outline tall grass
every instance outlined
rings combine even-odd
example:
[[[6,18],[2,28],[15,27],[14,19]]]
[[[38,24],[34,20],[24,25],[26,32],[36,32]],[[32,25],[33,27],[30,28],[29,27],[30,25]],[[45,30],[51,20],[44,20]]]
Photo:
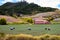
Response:
[[[18,35],[7,35],[4,37],[2,38],[4,39],[0,39],[1,40],[60,40],[60,36],[56,35],[50,35],[46,34],[46,35],[35,36],[24,34],[20,34]]]
[[[4,33],[0,33],[0,40],[4,40],[5,36],[5,34]]]

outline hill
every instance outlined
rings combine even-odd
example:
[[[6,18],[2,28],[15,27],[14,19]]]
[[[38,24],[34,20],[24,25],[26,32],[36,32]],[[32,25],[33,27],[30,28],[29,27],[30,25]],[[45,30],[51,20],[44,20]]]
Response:
[[[56,10],[57,8],[46,7],[42,7],[34,3],[29,3],[25,1],[21,2],[15,2],[17,3],[8,2],[0,6],[0,15],[7,15],[14,16],[12,15],[20,16],[20,14],[27,15],[32,15],[38,13],[47,12],[51,12]]]
[[[0,19],[3,18],[5,18],[7,22],[11,22],[11,23],[16,22],[19,23],[17,22],[22,22],[22,20],[17,18],[17,19],[13,17],[4,15],[0,15]]]

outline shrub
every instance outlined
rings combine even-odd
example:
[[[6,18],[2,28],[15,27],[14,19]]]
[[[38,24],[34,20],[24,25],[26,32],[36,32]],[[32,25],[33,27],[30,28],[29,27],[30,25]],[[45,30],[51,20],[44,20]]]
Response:
[[[34,21],[31,19],[33,18],[23,18],[21,19],[25,21],[23,22],[32,23],[33,25]]]
[[[27,22],[32,23],[33,23],[33,20],[32,19],[28,19]]]
[[[6,25],[7,23],[5,18],[1,18],[0,21],[0,25]]]

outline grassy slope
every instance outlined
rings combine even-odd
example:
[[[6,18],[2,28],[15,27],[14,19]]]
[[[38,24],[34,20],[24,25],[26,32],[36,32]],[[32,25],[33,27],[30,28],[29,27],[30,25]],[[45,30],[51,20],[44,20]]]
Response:
[[[57,13],[53,12],[46,12],[44,13],[38,13],[31,16],[27,15],[26,15],[22,17],[38,17],[47,16],[52,15]]]
[[[22,20],[17,18],[17,19],[13,17],[4,15],[0,15],[0,18],[4,18],[8,21],[6,22],[21,22]]]
[[[55,12],[46,12],[44,13],[40,13],[33,15],[25,15],[21,17],[25,18],[23,17],[29,17],[27,18],[32,17],[32,18],[35,17],[44,18],[41,16],[47,16],[55,14]],[[4,15],[0,15],[0,18],[6,18],[7,22],[21,22],[22,20],[18,18],[17,19],[13,17]]]
[[[58,34],[59,35],[60,34],[59,30],[60,32],[60,25],[58,24],[50,24],[46,25],[48,24],[44,25],[30,25],[26,24],[22,24],[20,25],[0,25],[0,32],[2,32],[12,34],[21,34],[19,33],[28,34],[36,35],[45,34]],[[15,27],[15,29],[14,30],[10,30],[10,27]],[[49,30],[45,30],[45,28],[51,28],[50,32]],[[32,30],[27,30],[29,26],[30,28],[31,26]]]

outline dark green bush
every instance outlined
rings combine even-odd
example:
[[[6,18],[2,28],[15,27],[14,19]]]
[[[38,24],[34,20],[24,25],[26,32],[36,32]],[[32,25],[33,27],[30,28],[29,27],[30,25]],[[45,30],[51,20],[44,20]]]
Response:
[[[6,25],[7,24],[6,19],[2,18],[0,20],[0,25]]]
[[[28,18],[27,21],[29,23],[33,23],[34,21],[33,22],[32,18]]]

